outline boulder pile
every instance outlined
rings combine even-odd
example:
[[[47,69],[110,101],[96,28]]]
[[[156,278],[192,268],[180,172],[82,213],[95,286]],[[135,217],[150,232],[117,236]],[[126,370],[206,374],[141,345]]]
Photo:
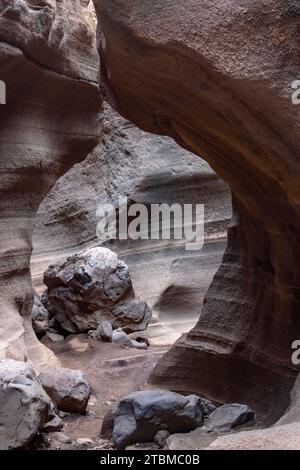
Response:
[[[255,416],[253,411],[246,405],[234,403],[217,407],[209,401],[194,395],[184,396],[173,392],[156,389],[158,390],[141,391],[135,392],[123,398],[114,411],[109,413],[104,419],[101,435],[110,437],[110,427],[113,427],[112,434],[112,440],[117,448],[122,449],[137,443],[149,443],[153,442],[163,448],[171,434],[180,433],[188,433],[198,428],[201,433],[225,433],[239,427],[255,423]]]

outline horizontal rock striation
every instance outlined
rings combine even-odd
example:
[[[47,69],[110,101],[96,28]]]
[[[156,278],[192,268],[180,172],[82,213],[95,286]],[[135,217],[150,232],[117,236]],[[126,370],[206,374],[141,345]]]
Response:
[[[300,108],[292,103],[292,83],[299,78],[299,21],[300,13],[298,1],[248,0],[241,2],[229,0],[213,3],[208,0],[162,0],[131,2],[120,0],[115,4],[108,0],[94,0],[100,25],[99,44],[103,85],[115,106],[129,119],[145,130],[171,136],[181,145],[204,157],[218,174],[230,185],[234,200],[234,216],[229,232],[229,243],[220,268],[206,296],[203,312],[195,328],[175,345],[154,371],[152,383],[178,390],[194,392],[222,402],[241,401],[247,403],[266,421],[275,420],[288,406],[289,391],[297,375],[297,368],[291,362],[291,344],[300,334],[299,300],[300,272],[297,261],[300,249],[299,178],[300,174],[299,155]]]
[[[159,204],[163,203],[172,204],[200,203],[205,204],[205,245],[202,251],[186,251],[183,240],[110,240],[104,245],[113,250],[128,265],[136,294],[147,302],[153,311],[153,319],[147,333],[153,342],[162,344],[174,342],[182,332],[186,332],[195,324],[202,306],[203,297],[221,260],[226,243],[226,228],[231,216],[231,197],[227,186],[213,171],[206,162],[177,145],[172,139],[143,132],[133,124],[123,118],[105,102],[101,118],[101,142],[85,161],[76,165],[57,181],[39,208],[34,231],[31,267],[34,285],[40,293],[44,290],[43,273],[50,264],[88,247],[99,246],[100,242],[96,236],[96,228],[99,220],[96,215],[97,209],[101,204],[108,203],[117,205],[119,196],[128,197],[128,203]]]
[[[89,19],[79,1],[69,0],[36,0],[32,1],[0,0],[0,79],[6,83],[7,105],[0,105],[0,233],[0,282],[1,286],[0,331],[0,358],[9,357],[20,360],[31,358],[37,363],[47,363],[50,353],[39,344],[31,328],[30,315],[33,298],[30,274],[31,241],[35,215],[42,200],[56,179],[75,163],[85,158],[98,141],[98,118],[100,102],[97,80],[98,61],[95,46],[95,36]]]

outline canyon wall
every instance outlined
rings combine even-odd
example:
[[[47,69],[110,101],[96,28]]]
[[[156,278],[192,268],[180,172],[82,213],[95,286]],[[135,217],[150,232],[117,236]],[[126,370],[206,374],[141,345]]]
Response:
[[[97,209],[101,204],[110,203],[118,206],[118,197],[128,197],[128,204],[141,203],[148,207],[152,204],[205,204],[205,244],[203,250],[187,251],[183,240],[109,240],[104,245],[116,252],[129,267],[137,295],[147,301],[153,312],[153,319],[147,332],[154,344],[172,344],[182,332],[186,332],[194,326],[201,310],[204,295],[220,263],[226,244],[226,229],[231,216],[231,197],[227,185],[219,179],[206,162],[177,145],[172,139],[143,132],[133,124],[123,118],[105,102],[101,116],[101,134],[100,143],[84,162],[77,164],[54,185],[38,210],[33,239],[33,252],[31,266],[34,287],[41,293],[46,288],[43,284],[43,273],[50,264],[88,247],[99,246],[101,242],[96,235],[96,228],[99,220],[96,215]]]
[[[37,285],[44,264],[54,256],[95,243],[95,220],[91,216],[99,200],[112,201],[119,192],[138,202],[194,202],[208,204],[207,243],[203,253],[189,254],[178,243],[158,244],[149,251],[149,244],[141,242],[135,254],[131,242],[107,244],[131,263],[137,291],[152,291],[148,299],[157,312],[156,321],[185,322],[190,311],[191,322],[202,304],[204,276],[209,283],[224,246],[224,219],[230,211],[226,187],[207,166],[163,139],[161,135],[172,137],[180,146],[204,158],[232,189],[234,213],[229,230],[228,246],[221,265],[204,300],[204,307],[197,325],[176,343],[155,369],[151,381],[153,385],[186,392],[194,392],[220,402],[242,401],[249,404],[265,422],[273,421],[288,408],[290,391],[298,374],[298,367],[291,363],[291,343],[300,336],[299,298],[300,270],[297,265],[300,242],[299,137],[300,107],[292,104],[292,83],[300,77],[299,38],[300,3],[295,0],[222,0],[213,4],[208,0],[117,0],[94,0],[98,15],[101,91],[115,108],[135,125],[122,120],[106,106],[102,113],[98,79],[99,62],[95,42],[95,19],[88,0],[0,0],[0,79],[6,83],[7,105],[0,105],[0,196],[0,285],[0,356],[49,364],[51,354],[35,339],[29,319],[32,302],[30,259],[35,215],[42,201],[55,181],[77,162],[88,159],[56,184],[41,209],[35,231],[36,251],[32,264]],[[150,138],[138,133],[134,125],[160,136]],[[296,384],[292,396],[299,396]],[[79,190],[74,196],[74,180]],[[91,152],[100,141],[102,146]]]
[[[97,80],[98,62],[95,45],[94,24],[79,0],[0,0],[0,79],[6,83],[7,105],[0,105],[0,229],[1,233],[0,248],[0,297],[1,301],[0,316],[0,358],[9,357],[20,360],[33,359],[38,366],[54,358],[37,340],[32,330],[30,318],[32,302],[32,290],[30,273],[31,240],[36,211],[55,180],[77,162],[85,158],[98,142],[100,99]]]
[[[234,214],[229,232],[229,243],[220,268],[205,298],[203,311],[197,324],[188,335],[183,336],[156,368],[152,377],[152,384],[178,390],[195,392],[218,401],[238,401],[249,403],[264,421],[274,421],[289,404],[289,393],[299,370],[291,361],[291,343],[300,336],[299,300],[300,272],[297,261],[300,249],[300,225],[299,154],[300,108],[291,103],[292,84],[300,75],[299,30],[300,6],[296,0],[222,0],[218,3],[207,0],[131,0],[94,0],[99,22],[99,50],[101,62],[102,87],[113,104],[122,114],[144,130],[171,136],[181,145],[206,159],[212,167],[230,186],[234,201]]]

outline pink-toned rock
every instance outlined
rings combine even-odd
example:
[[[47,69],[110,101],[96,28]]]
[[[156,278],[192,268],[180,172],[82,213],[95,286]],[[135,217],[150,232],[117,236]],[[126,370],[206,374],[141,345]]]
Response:
[[[116,4],[108,0],[94,0],[99,22],[99,44],[103,86],[120,112],[145,130],[171,136],[181,145],[206,159],[212,167],[229,185],[232,191],[234,215],[229,231],[228,246],[221,266],[205,298],[203,311],[197,324],[190,333],[182,337],[157,366],[152,376],[153,385],[204,395],[222,403],[239,402],[248,404],[266,422],[274,422],[288,407],[290,390],[298,373],[291,361],[291,346],[300,329],[299,310],[300,268],[296,261],[300,254],[299,164],[300,142],[300,107],[292,103],[293,83],[299,76],[299,6],[297,2],[283,2],[279,0],[222,0],[218,2],[207,0],[162,0],[131,2],[120,0]]]
[[[53,354],[38,342],[32,329],[30,316],[33,300],[30,272],[31,239],[36,211],[54,181],[76,162],[84,159],[97,143],[99,134],[98,115],[101,103],[97,82],[98,62],[95,46],[95,33],[83,7],[78,0],[37,0],[33,1],[0,0],[0,59],[1,79],[6,83],[7,105],[0,105],[1,138],[0,225],[1,240],[0,245],[0,297],[1,301],[0,320],[0,357],[11,357],[22,360],[29,357],[41,366],[55,362]]]

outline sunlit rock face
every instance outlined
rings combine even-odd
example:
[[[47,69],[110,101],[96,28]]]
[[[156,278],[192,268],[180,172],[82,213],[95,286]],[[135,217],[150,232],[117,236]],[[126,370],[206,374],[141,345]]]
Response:
[[[289,391],[298,372],[291,360],[291,343],[300,336],[299,300],[300,272],[298,264],[300,241],[299,143],[300,109],[292,103],[292,83],[300,77],[299,40],[299,2],[274,0],[223,0],[217,3],[206,0],[153,0],[126,1],[94,0],[100,25],[99,46],[103,84],[118,110],[145,130],[170,135],[181,145],[204,157],[232,189],[234,201],[234,217],[229,232],[229,243],[221,266],[206,296],[203,312],[195,328],[175,345],[154,371],[152,383],[174,389],[197,392],[217,400],[227,402],[239,400],[250,405],[266,420],[273,420],[285,410],[289,402]]]
[[[128,265],[136,295],[147,301],[153,312],[153,318],[147,332],[153,344],[171,344],[184,332],[188,331],[196,322],[202,307],[203,297],[220,263],[226,244],[226,228],[231,216],[231,197],[227,185],[219,179],[206,162],[176,144],[172,139],[144,132],[122,117],[105,102],[101,120],[101,142],[85,161],[76,165],[55,184],[39,208],[34,233],[33,244],[34,248],[31,265],[34,285],[41,294],[44,290],[43,273],[51,263],[91,246],[99,246],[101,242],[96,235],[97,224],[100,219],[96,217],[97,208],[106,203],[118,205],[118,197],[127,197],[129,205],[142,202],[150,210],[150,204],[180,204],[183,209],[185,204],[205,204],[205,242],[203,250],[189,251],[185,249],[185,240],[111,240],[104,245],[115,251]]]
[[[20,360],[30,358],[41,364],[48,362],[50,354],[38,342],[31,328],[30,315],[33,300],[30,275],[31,240],[35,214],[42,200],[55,180],[76,162],[84,159],[97,143],[99,130],[98,116],[100,105],[99,91],[97,84],[98,62],[95,46],[95,34],[81,2],[72,0],[34,0],[27,1],[13,0],[0,0],[0,78],[6,83],[7,105],[0,105],[0,169],[1,173],[0,186],[0,286],[1,307],[0,312],[0,358],[8,357]]]

